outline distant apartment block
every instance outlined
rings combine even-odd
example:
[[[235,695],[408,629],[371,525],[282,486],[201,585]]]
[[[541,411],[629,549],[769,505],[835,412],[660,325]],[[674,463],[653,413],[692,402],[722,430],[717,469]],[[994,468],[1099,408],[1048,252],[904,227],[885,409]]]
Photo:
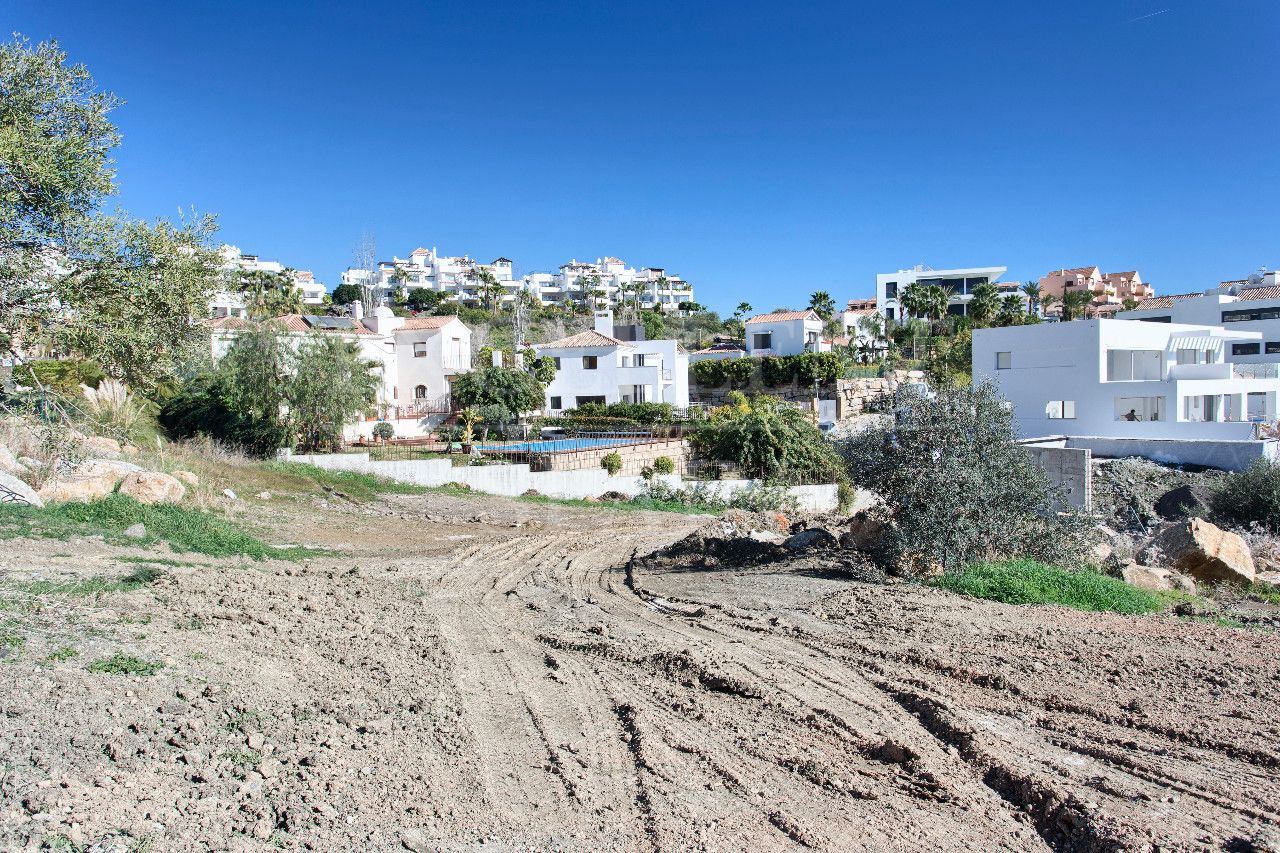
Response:
[[[486,264],[465,256],[443,256],[435,249],[417,248],[406,258],[393,257],[391,261],[379,261],[374,270],[351,268],[342,274],[342,283],[362,286],[371,289],[377,302],[384,304],[413,288],[421,288],[446,294],[450,299],[469,305],[491,303],[510,304],[526,292],[538,305],[577,306],[604,309],[635,301],[641,308],[674,311],[681,303],[695,301],[692,287],[678,276],[656,267],[634,269],[617,257],[598,258],[595,262],[573,260],[560,266],[556,272],[534,272],[516,278],[511,259],[500,257]],[[482,270],[487,270],[497,282],[497,292],[485,293]]]
[[[1061,301],[1065,294],[1072,292],[1088,292],[1091,298],[1090,314],[1110,314],[1120,310],[1127,299],[1142,300],[1155,296],[1154,288],[1142,281],[1140,274],[1136,271],[1103,273],[1097,265],[1077,268],[1063,268],[1049,273],[1039,279],[1041,300],[1046,296],[1054,297],[1045,313],[1060,314]]]
[[[222,272],[233,278],[237,272],[256,272],[284,273],[288,269],[280,261],[263,259],[256,255],[243,253],[237,246],[223,245],[220,250]],[[221,289],[214,297],[210,305],[210,316],[214,318],[231,316],[244,317],[248,311],[242,295],[230,289]],[[304,305],[321,305],[328,289],[322,282],[318,282],[311,271],[291,270],[294,285],[301,293],[301,300]]]
[[[908,286],[918,283],[925,286],[937,285],[947,291],[949,298],[948,315],[964,315],[974,291],[979,285],[990,284],[996,286],[1001,296],[1020,293],[1018,282],[1002,282],[998,279],[1008,271],[1006,266],[997,266],[935,270],[927,266],[919,265],[911,269],[877,275],[876,307],[889,320],[904,320],[904,310],[901,304],[901,296]]]

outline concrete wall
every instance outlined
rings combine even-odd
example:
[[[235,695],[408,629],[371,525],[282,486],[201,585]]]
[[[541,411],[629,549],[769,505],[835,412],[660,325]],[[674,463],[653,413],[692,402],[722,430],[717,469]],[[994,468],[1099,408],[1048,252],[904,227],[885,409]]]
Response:
[[[1081,437],[1073,436],[1066,439],[1067,448],[1084,448],[1090,450],[1094,456],[1112,458],[1135,456],[1166,464],[1198,465],[1230,471],[1245,470],[1258,458],[1280,459],[1280,440],[1235,441],[1131,439],[1103,437]]]
[[[282,454],[283,460],[314,465],[324,469],[361,472],[401,482],[425,486],[439,486],[454,482],[466,484],[476,491],[505,496],[519,496],[531,488],[548,497],[579,499],[612,491],[634,496],[642,492],[644,481],[636,475],[611,477],[602,468],[533,472],[524,464],[453,467],[450,460],[370,461],[368,454],[316,454],[302,455]],[[831,485],[792,486],[789,490],[803,510],[818,512],[833,511],[837,504],[837,486]],[[761,486],[759,480],[713,481],[707,484],[708,490],[724,497]],[[689,485],[676,474],[655,477],[675,488]]]
[[[1035,464],[1046,472],[1052,484],[1062,490],[1066,507],[1088,511],[1092,510],[1092,481],[1091,450],[1087,448],[1067,447],[1067,439],[1059,438],[1043,441],[1024,442],[1023,446],[1030,453]]]
[[[664,456],[670,458],[675,466],[675,473],[682,474],[686,472],[689,446],[686,440],[674,439],[650,442],[642,444],[594,448],[570,452],[548,454],[545,458],[550,470],[557,471],[580,470],[601,470],[601,461],[607,454],[616,453],[622,458],[623,464],[619,475],[637,477],[645,467],[651,467],[656,459]]]

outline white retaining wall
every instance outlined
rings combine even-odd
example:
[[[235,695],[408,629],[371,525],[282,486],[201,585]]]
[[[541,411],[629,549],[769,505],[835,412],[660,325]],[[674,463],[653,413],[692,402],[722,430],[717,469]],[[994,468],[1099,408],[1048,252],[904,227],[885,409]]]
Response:
[[[579,499],[614,491],[631,496],[640,495],[645,481],[635,476],[610,477],[604,469],[532,472],[527,464],[508,464],[454,467],[449,460],[371,461],[367,453],[347,454],[281,454],[283,459],[328,469],[361,472],[401,482],[425,486],[440,486],[449,483],[464,483],[476,491],[505,496],[518,496],[531,489],[549,497]],[[832,511],[837,507],[837,486],[830,484],[795,486],[789,489],[801,509],[816,512]],[[708,490],[726,498],[734,493],[759,487],[760,482],[753,480],[720,480],[706,483]],[[686,485],[680,475],[655,475],[658,479],[676,488]]]

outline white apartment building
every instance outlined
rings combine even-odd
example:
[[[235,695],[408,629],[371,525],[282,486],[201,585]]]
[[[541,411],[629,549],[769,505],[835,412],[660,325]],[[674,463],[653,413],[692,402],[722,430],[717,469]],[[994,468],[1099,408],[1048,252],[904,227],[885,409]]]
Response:
[[[612,311],[596,312],[594,329],[534,347],[539,355],[555,358],[557,369],[556,376],[546,389],[545,412],[554,415],[586,403],[650,402],[669,403],[679,408],[687,408],[689,401],[688,378],[688,356],[675,340],[624,340],[615,335]],[[640,338],[642,333],[629,326]]]
[[[775,312],[754,316],[744,322],[747,352],[751,357],[796,355],[800,353],[830,351],[831,343],[823,339],[822,335],[825,323],[815,310],[810,309],[802,311]]]
[[[1118,312],[1115,318],[1161,323],[1208,325],[1220,325],[1234,331],[1258,332],[1262,339],[1255,341],[1237,341],[1232,344],[1230,354],[1233,361],[1240,363],[1280,363],[1280,272],[1266,271],[1246,280],[1223,282],[1221,286],[1204,292],[1156,297],[1141,301],[1134,310]]]
[[[939,285],[949,292],[948,314],[963,315],[976,287],[982,284],[994,284],[1002,297],[1012,294],[1020,294],[1018,282],[1002,282],[998,279],[1008,271],[1006,266],[996,266],[935,270],[926,266],[918,265],[910,270],[900,270],[895,273],[878,273],[876,304],[878,309],[888,320],[904,320],[904,313],[900,300],[902,294],[910,284],[919,283],[926,286]]]
[[[362,357],[377,364],[381,380],[374,417],[362,417],[343,431],[349,438],[370,436],[374,424],[384,420],[393,424],[396,436],[409,437],[425,435],[451,413],[450,387],[454,377],[471,369],[470,329],[454,316],[438,316],[407,318],[395,317],[389,308],[380,305],[370,317],[364,317],[358,304],[350,317],[287,315],[275,320],[298,346],[306,335],[315,333],[337,335],[359,346]],[[211,350],[215,363],[230,349],[236,336],[249,322],[233,315],[212,320]]]
[[[1232,360],[1235,345],[1261,341],[1261,334],[1215,325],[1152,323],[1107,319],[1097,319],[1039,325],[980,329],[973,332],[973,381],[992,380],[1012,405],[1018,432],[1024,439],[1055,435],[1197,442],[1249,442],[1259,436],[1261,424],[1276,424],[1280,381],[1272,365],[1251,365]],[[1145,455],[1138,443],[1132,453]]]
[[[693,288],[676,275],[667,275],[662,268],[633,269],[616,257],[599,258],[593,263],[574,260],[560,266],[557,272],[533,272],[518,278],[513,275],[513,261],[503,256],[483,265],[467,256],[442,256],[436,249],[417,248],[406,258],[393,257],[392,261],[379,261],[374,271],[352,268],[342,273],[342,283],[372,288],[377,303],[385,304],[414,286],[447,294],[464,304],[477,305],[485,301],[476,272],[486,268],[502,287],[498,300],[503,304],[511,304],[525,291],[543,305],[586,305],[593,308],[615,307],[623,301],[632,299],[633,287],[638,293],[641,308],[675,311],[681,303],[694,301]]]
[[[243,253],[238,247],[228,244],[222,246],[219,251],[222,261],[221,270],[232,279],[238,272],[255,272],[284,273],[287,268],[280,261],[263,259],[256,255]],[[230,289],[222,289],[214,296],[210,306],[210,316],[215,318],[228,316],[243,317],[247,315],[247,308],[242,295]],[[328,288],[322,283],[316,281],[312,272],[303,270],[291,270],[295,286],[300,292],[303,305],[322,305]]]

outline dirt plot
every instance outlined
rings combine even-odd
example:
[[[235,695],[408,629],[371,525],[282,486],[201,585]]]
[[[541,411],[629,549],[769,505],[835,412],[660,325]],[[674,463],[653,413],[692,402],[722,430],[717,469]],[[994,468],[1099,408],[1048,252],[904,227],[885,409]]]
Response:
[[[6,630],[23,639],[0,667],[0,848],[201,849],[435,850],[486,847],[547,850],[1247,850],[1280,848],[1280,641],[1274,633],[1227,628],[1164,616],[1130,617],[986,603],[915,585],[881,582],[862,565],[803,558],[786,562],[646,557],[706,525],[706,518],[538,505],[492,498],[425,495],[366,506],[297,508],[249,515],[273,541],[348,549],[341,557],[258,563],[179,556],[149,588],[93,596],[51,593],[6,599]],[[14,541],[0,552],[0,571],[11,593],[27,580],[127,574],[151,553],[98,542]],[[87,664],[119,653],[165,666],[149,677],[90,671]]]

